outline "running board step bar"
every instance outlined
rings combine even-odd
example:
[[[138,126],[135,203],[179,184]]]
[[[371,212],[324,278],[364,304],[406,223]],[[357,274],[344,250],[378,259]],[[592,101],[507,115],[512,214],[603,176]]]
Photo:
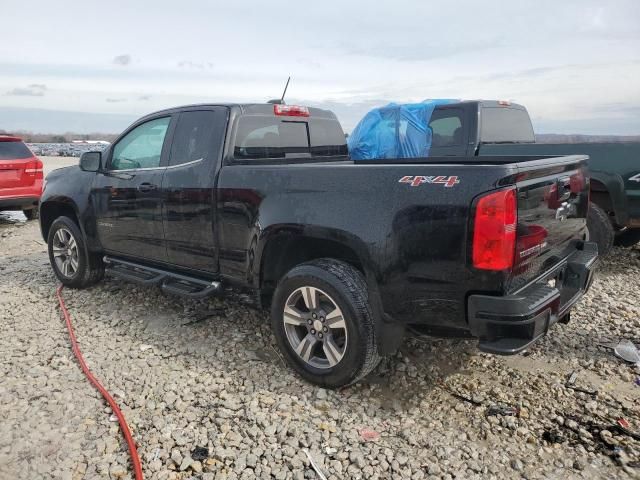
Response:
[[[146,266],[120,259],[104,255],[103,260],[106,266],[105,273],[124,280],[146,286],[155,285],[159,285],[164,292],[172,294],[191,298],[202,298],[222,292],[222,284],[218,281],[208,281],[155,268]]]

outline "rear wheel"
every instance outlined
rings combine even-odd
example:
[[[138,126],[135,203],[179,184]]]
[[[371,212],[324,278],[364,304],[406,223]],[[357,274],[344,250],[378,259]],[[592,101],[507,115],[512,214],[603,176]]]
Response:
[[[598,251],[599,255],[604,256],[611,250],[614,241],[615,233],[613,225],[609,217],[605,211],[597,205],[593,203],[590,203],[587,219],[587,225],[589,233],[589,240],[598,244]]]
[[[102,279],[104,272],[104,266],[99,256],[88,251],[82,233],[74,221],[68,217],[63,216],[56,219],[51,225],[48,236],[48,249],[50,261],[55,274],[64,285],[73,288],[83,288],[91,285]]]
[[[312,383],[329,388],[335,388],[354,383],[369,373],[379,362],[375,333],[374,319],[369,302],[367,285],[361,273],[353,267],[345,263],[330,259],[321,259],[297,266],[287,273],[279,283],[272,302],[271,315],[272,326],[277,342],[287,361],[301,376]]]
[[[27,219],[28,220],[34,220],[38,218],[39,214],[39,209],[40,208],[36,207],[32,209],[27,209],[23,210],[23,213]]]

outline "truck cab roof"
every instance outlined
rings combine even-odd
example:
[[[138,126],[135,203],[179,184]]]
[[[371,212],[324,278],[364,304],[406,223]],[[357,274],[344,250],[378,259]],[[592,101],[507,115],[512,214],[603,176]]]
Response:
[[[203,103],[199,104],[190,104],[168,108],[147,114],[135,123],[138,123],[145,119],[163,114],[171,114],[187,110],[200,110],[212,107],[218,107],[222,106],[232,109],[236,109],[242,115],[275,115],[274,104],[264,103]],[[308,111],[310,117],[321,119],[337,120],[336,116],[332,111],[314,107],[305,107]],[[294,105],[287,105],[291,107]]]
[[[445,113],[449,109],[449,114],[434,114],[433,118],[440,119],[447,115],[455,115],[450,109],[462,108],[468,113],[459,115],[462,123],[461,127],[467,131],[468,143],[478,145],[486,143],[535,143],[535,137],[533,127],[527,109],[522,105],[504,100],[479,100],[463,100],[438,106],[437,110]]]
[[[465,105],[478,105],[482,107],[492,108],[493,107],[504,107],[517,109],[522,110],[526,110],[525,106],[506,100],[495,100],[473,99],[466,99],[464,100],[460,100],[456,102],[452,102],[442,106],[442,108],[449,107],[462,104]]]

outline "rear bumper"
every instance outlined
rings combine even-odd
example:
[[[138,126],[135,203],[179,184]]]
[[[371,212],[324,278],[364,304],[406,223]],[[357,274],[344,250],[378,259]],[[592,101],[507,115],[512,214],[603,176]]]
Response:
[[[582,250],[578,250],[564,261],[555,267],[547,274],[516,293],[502,297],[483,295],[471,295],[468,300],[468,317],[471,333],[479,339],[479,349],[490,353],[510,355],[521,352],[547,333],[551,326],[568,315],[571,308],[591,286],[595,263],[597,259],[597,245],[592,242],[585,242]]]
[[[22,210],[31,209],[37,207],[40,199],[40,197],[31,195],[29,196],[18,196],[6,197],[0,196],[0,210]]]

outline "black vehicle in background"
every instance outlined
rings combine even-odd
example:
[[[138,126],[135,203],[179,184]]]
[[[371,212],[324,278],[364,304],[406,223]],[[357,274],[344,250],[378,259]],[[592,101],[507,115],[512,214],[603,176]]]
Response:
[[[349,158],[342,128],[331,111],[296,106],[262,104],[185,106],[151,114],[134,123],[104,152],[84,153],[78,166],[57,170],[48,176],[41,203],[40,221],[53,269],[63,284],[80,289],[98,281],[105,271],[119,278],[161,287],[165,291],[194,298],[223,293],[226,286],[247,289],[261,306],[270,309],[274,335],[287,361],[307,380],[331,388],[356,382],[375,367],[381,356],[395,351],[407,326],[454,335],[473,334],[484,351],[506,354],[518,353],[543,336],[556,321],[568,321],[570,309],[590,286],[597,247],[586,240],[589,183],[585,156],[469,156],[470,129],[453,129],[448,108],[435,111],[432,124],[437,136],[430,158],[395,161],[354,161]]]
[[[535,135],[528,112],[523,106],[504,101],[464,101],[437,107],[430,124],[433,131],[433,146],[431,150],[432,155],[493,157],[499,155],[587,155],[589,159],[590,190],[591,204],[587,223],[591,240],[598,244],[600,256],[606,254],[615,242],[622,246],[630,246],[640,241],[640,143],[607,143],[545,144],[535,143]]]

